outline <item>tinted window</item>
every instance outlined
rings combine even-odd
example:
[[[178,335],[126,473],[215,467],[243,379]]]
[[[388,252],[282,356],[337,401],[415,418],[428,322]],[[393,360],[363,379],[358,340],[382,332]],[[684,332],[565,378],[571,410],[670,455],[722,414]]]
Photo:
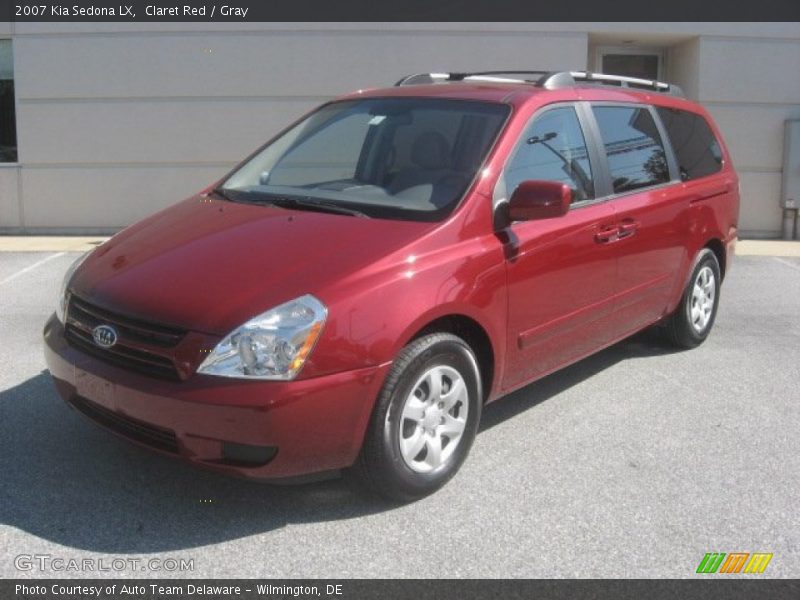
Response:
[[[676,156],[682,180],[694,179],[718,172],[722,166],[722,154],[719,144],[707,122],[701,115],[681,110],[658,107],[658,113],[665,127]]]
[[[520,144],[505,171],[506,190],[509,197],[520,183],[527,180],[542,180],[559,181],[572,187],[574,202],[594,197],[592,174],[585,140],[574,107],[563,107],[550,110],[536,118],[524,133]]]
[[[619,193],[655,185],[669,181],[669,175],[665,152],[652,115],[647,109],[635,107],[602,106],[593,108],[609,163],[614,192]]]

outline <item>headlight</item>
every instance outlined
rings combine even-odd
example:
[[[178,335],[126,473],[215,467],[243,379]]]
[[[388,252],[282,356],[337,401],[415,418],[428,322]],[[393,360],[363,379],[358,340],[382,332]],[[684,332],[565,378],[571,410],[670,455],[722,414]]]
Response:
[[[290,380],[296,377],[313,348],[323,328],[327,314],[327,308],[312,295],[304,295],[253,318],[226,336],[214,349],[198,368],[198,373],[218,376],[254,379]]]
[[[60,289],[55,312],[58,320],[63,324],[65,323],[67,305],[68,303],[67,291],[71,278],[80,265],[86,260],[93,250],[90,250],[82,255],[72,263],[63,277]]]

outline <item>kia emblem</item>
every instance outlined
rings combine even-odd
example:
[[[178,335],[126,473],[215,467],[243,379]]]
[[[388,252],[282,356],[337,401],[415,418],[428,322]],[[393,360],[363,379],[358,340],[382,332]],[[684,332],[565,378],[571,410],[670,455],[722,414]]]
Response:
[[[105,348],[111,348],[117,343],[118,335],[115,329],[111,326],[103,324],[95,327],[92,331],[92,336],[96,345]]]

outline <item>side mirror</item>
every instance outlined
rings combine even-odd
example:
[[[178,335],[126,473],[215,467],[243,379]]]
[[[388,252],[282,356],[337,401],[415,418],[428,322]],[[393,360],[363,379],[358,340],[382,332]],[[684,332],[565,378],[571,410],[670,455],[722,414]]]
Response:
[[[563,216],[568,212],[572,197],[572,190],[568,185],[557,181],[529,180],[520,183],[514,191],[509,201],[508,210],[510,221],[523,221],[553,218]]]

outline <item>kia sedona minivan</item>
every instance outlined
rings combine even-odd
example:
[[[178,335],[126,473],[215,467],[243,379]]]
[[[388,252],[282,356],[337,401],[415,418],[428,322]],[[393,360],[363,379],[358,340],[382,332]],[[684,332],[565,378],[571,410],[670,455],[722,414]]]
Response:
[[[415,75],[388,89],[362,90],[325,104],[292,125],[203,192],[130,226],[76,262],[65,276],[56,311],[45,326],[46,360],[60,395],[80,413],[134,442],[218,471],[260,479],[288,479],[348,470],[380,495],[408,501],[436,490],[454,475],[469,454],[485,404],[653,325],[681,348],[702,344],[714,325],[722,282],[733,258],[739,206],[738,180],[722,137],[706,111],[668,83],[581,72],[483,72]]]

